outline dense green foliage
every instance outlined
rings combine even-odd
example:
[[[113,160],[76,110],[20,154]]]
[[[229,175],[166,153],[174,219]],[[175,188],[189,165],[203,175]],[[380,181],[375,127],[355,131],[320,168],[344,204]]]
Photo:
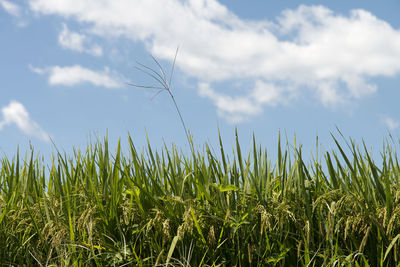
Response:
[[[205,144],[204,151],[187,156],[175,148],[154,152],[150,146],[142,153],[137,150],[129,137],[130,155],[122,155],[119,143],[115,152],[110,154],[107,141],[89,145],[85,152],[75,152],[73,156],[57,154],[47,166],[34,153],[24,158],[2,159],[0,175],[0,263],[5,265],[82,266],[88,265],[143,266],[332,266],[400,266],[400,182],[400,167],[396,152],[387,144],[382,152],[378,167],[364,146],[360,150],[352,141],[343,149],[335,139],[337,150],[318,155],[318,150],[312,162],[303,162],[301,147],[282,149],[279,141],[276,160],[270,161],[268,153],[253,142],[252,152],[244,156],[237,141],[230,160],[222,145],[217,154]]]

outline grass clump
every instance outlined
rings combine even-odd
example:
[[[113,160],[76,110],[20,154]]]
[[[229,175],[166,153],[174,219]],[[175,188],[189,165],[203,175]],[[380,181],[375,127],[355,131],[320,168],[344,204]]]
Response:
[[[253,139],[253,150],[247,155],[242,154],[238,140],[232,159],[228,158],[221,141],[218,155],[206,144],[203,150],[186,157],[176,148],[154,151],[149,144],[145,152],[139,153],[129,136],[130,154],[122,155],[120,143],[112,154],[109,150],[107,139],[102,143],[90,144],[85,152],[76,152],[71,156],[57,154],[47,166],[33,153],[21,159],[18,153],[14,159],[2,158],[0,174],[0,262],[5,265],[70,266],[292,266],[399,266],[400,218],[400,166],[395,152],[388,144],[382,152],[382,159],[378,167],[365,148],[360,149],[351,141],[347,155],[337,141],[337,151],[330,151],[308,163],[304,163],[301,147],[283,149],[279,141],[276,161],[272,162],[266,151],[257,146]]]

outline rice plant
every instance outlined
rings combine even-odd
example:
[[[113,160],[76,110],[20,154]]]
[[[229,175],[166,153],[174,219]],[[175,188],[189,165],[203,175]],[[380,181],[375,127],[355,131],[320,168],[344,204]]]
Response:
[[[157,59],[153,56],[150,56],[159,69],[157,72],[155,69],[138,62],[137,63],[136,69],[145,74],[154,80],[158,85],[142,85],[130,83],[127,83],[127,85],[140,88],[151,89],[156,89],[157,91],[152,98],[153,99],[159,94],[165,90],[170,96],[173,102],[175,108],[179,117],[185,133],[189,146],[193,154],[194,151],[189,133],[180,110],[171,89],[172,83],[172,79],[174,71],[176,60],[178,53],[179,47],[177,47],[174,58],[170,73],[171,74],[168,80],[166,73],[161,65]]]
[[[0,264],[10,266],[280,266],[400,266],[399,252],[400,234],[400,166],[393,143],[386,142],[377,165],[364,144],[360,147],[349,139],[345,148],[333,137],[337,150],[324,152],[309,162],[304,162],[301,146],[277,145],[276,161],[271,162],[270,151],[258,145],[254,138],[252,151],[244,155],[237,138],[233,157],[229,158],[221,142],[218,154],[206,143],[202,150],[187,156],[174,146],[157,151],[149,145],[140,153],[129,136],[129,154],[122,154],[120,142],[114,151],[110,151],[107,141],[89,144],[85,152],[76,151],[71,155],[56,153],[48,163],[33,151],[23,157],[17,152],[14,158],[2,157],[0,173]]]

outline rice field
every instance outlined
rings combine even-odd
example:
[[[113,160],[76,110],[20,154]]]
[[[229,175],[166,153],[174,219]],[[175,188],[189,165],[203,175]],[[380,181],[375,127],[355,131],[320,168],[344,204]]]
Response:
[[[30,154],[1,159],[0,182],[0,264],[7,266],[282,266],[400,266],[400,167],[394,145],[386,141],[378,161],[372,158],[365,144],[358,145],[348,139],[345,144],[332,137],[337,146],[333,151],[315,151],[311,161],[305,163],[301,146],[278,143],[275,148],[262,148],[254,138],[251,152],[243,154],[237,137],[233,152],[227,153],[220,140],[219,148],[212,148],[206,143],[202,149],[194,149],[187,155],[174,146],[155,151],[150,147],[137,149],[129,136],[129,153],[123,154],[120,143],[110,152],[107,140],[87,145],[86,151],[76,151],[71,155],[57,153],[46,163],[33,150]]]

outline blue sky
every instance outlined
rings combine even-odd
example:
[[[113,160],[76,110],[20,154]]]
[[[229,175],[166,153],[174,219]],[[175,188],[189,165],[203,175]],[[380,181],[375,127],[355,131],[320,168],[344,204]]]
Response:
[[[54,149],[53,141],[59,149],[71,152],[73,148],[85,148],[87,143],[107,134],[113,144],[120,136],[124,145],[129,132],[138,148],[146,146],[146,132],[153,147],[161,148],[164,141],[169,146],[174,143],[186,152],[188,148],[183,129],[170,98],[165,91],[152,100],[155,90],[127,87],[126,82],[153,86],[153,81],[135,69],[137,61],[156,69],[150,55],[154,55],[169,73],[176,50],[179,45],[172,86],[172,90],[197,146],[201,147],[206,141],[217,149],[218,127],[226,146],[232,146],[236,126],[243,146],[248,149],[254,132],[259,144],[275,151],[279,131],[286,133],[292,143],[294,133],[308,151],[314,149],[316,135],[323,149],[330,149],[333,145],[330,133],[336,133],[337,126],[345,136],[364,142],[376,151],[380,150],[383,139],[390,134],[397,138],[400,127],[399,100],[400,64],[400,1],[387,1],[383,4],[376,1],[322,1],[156,0],[0,0],[0,152],[10,156],[14,155],[18,146],[25,152],[31,144],[39,154],[49,155]]]

